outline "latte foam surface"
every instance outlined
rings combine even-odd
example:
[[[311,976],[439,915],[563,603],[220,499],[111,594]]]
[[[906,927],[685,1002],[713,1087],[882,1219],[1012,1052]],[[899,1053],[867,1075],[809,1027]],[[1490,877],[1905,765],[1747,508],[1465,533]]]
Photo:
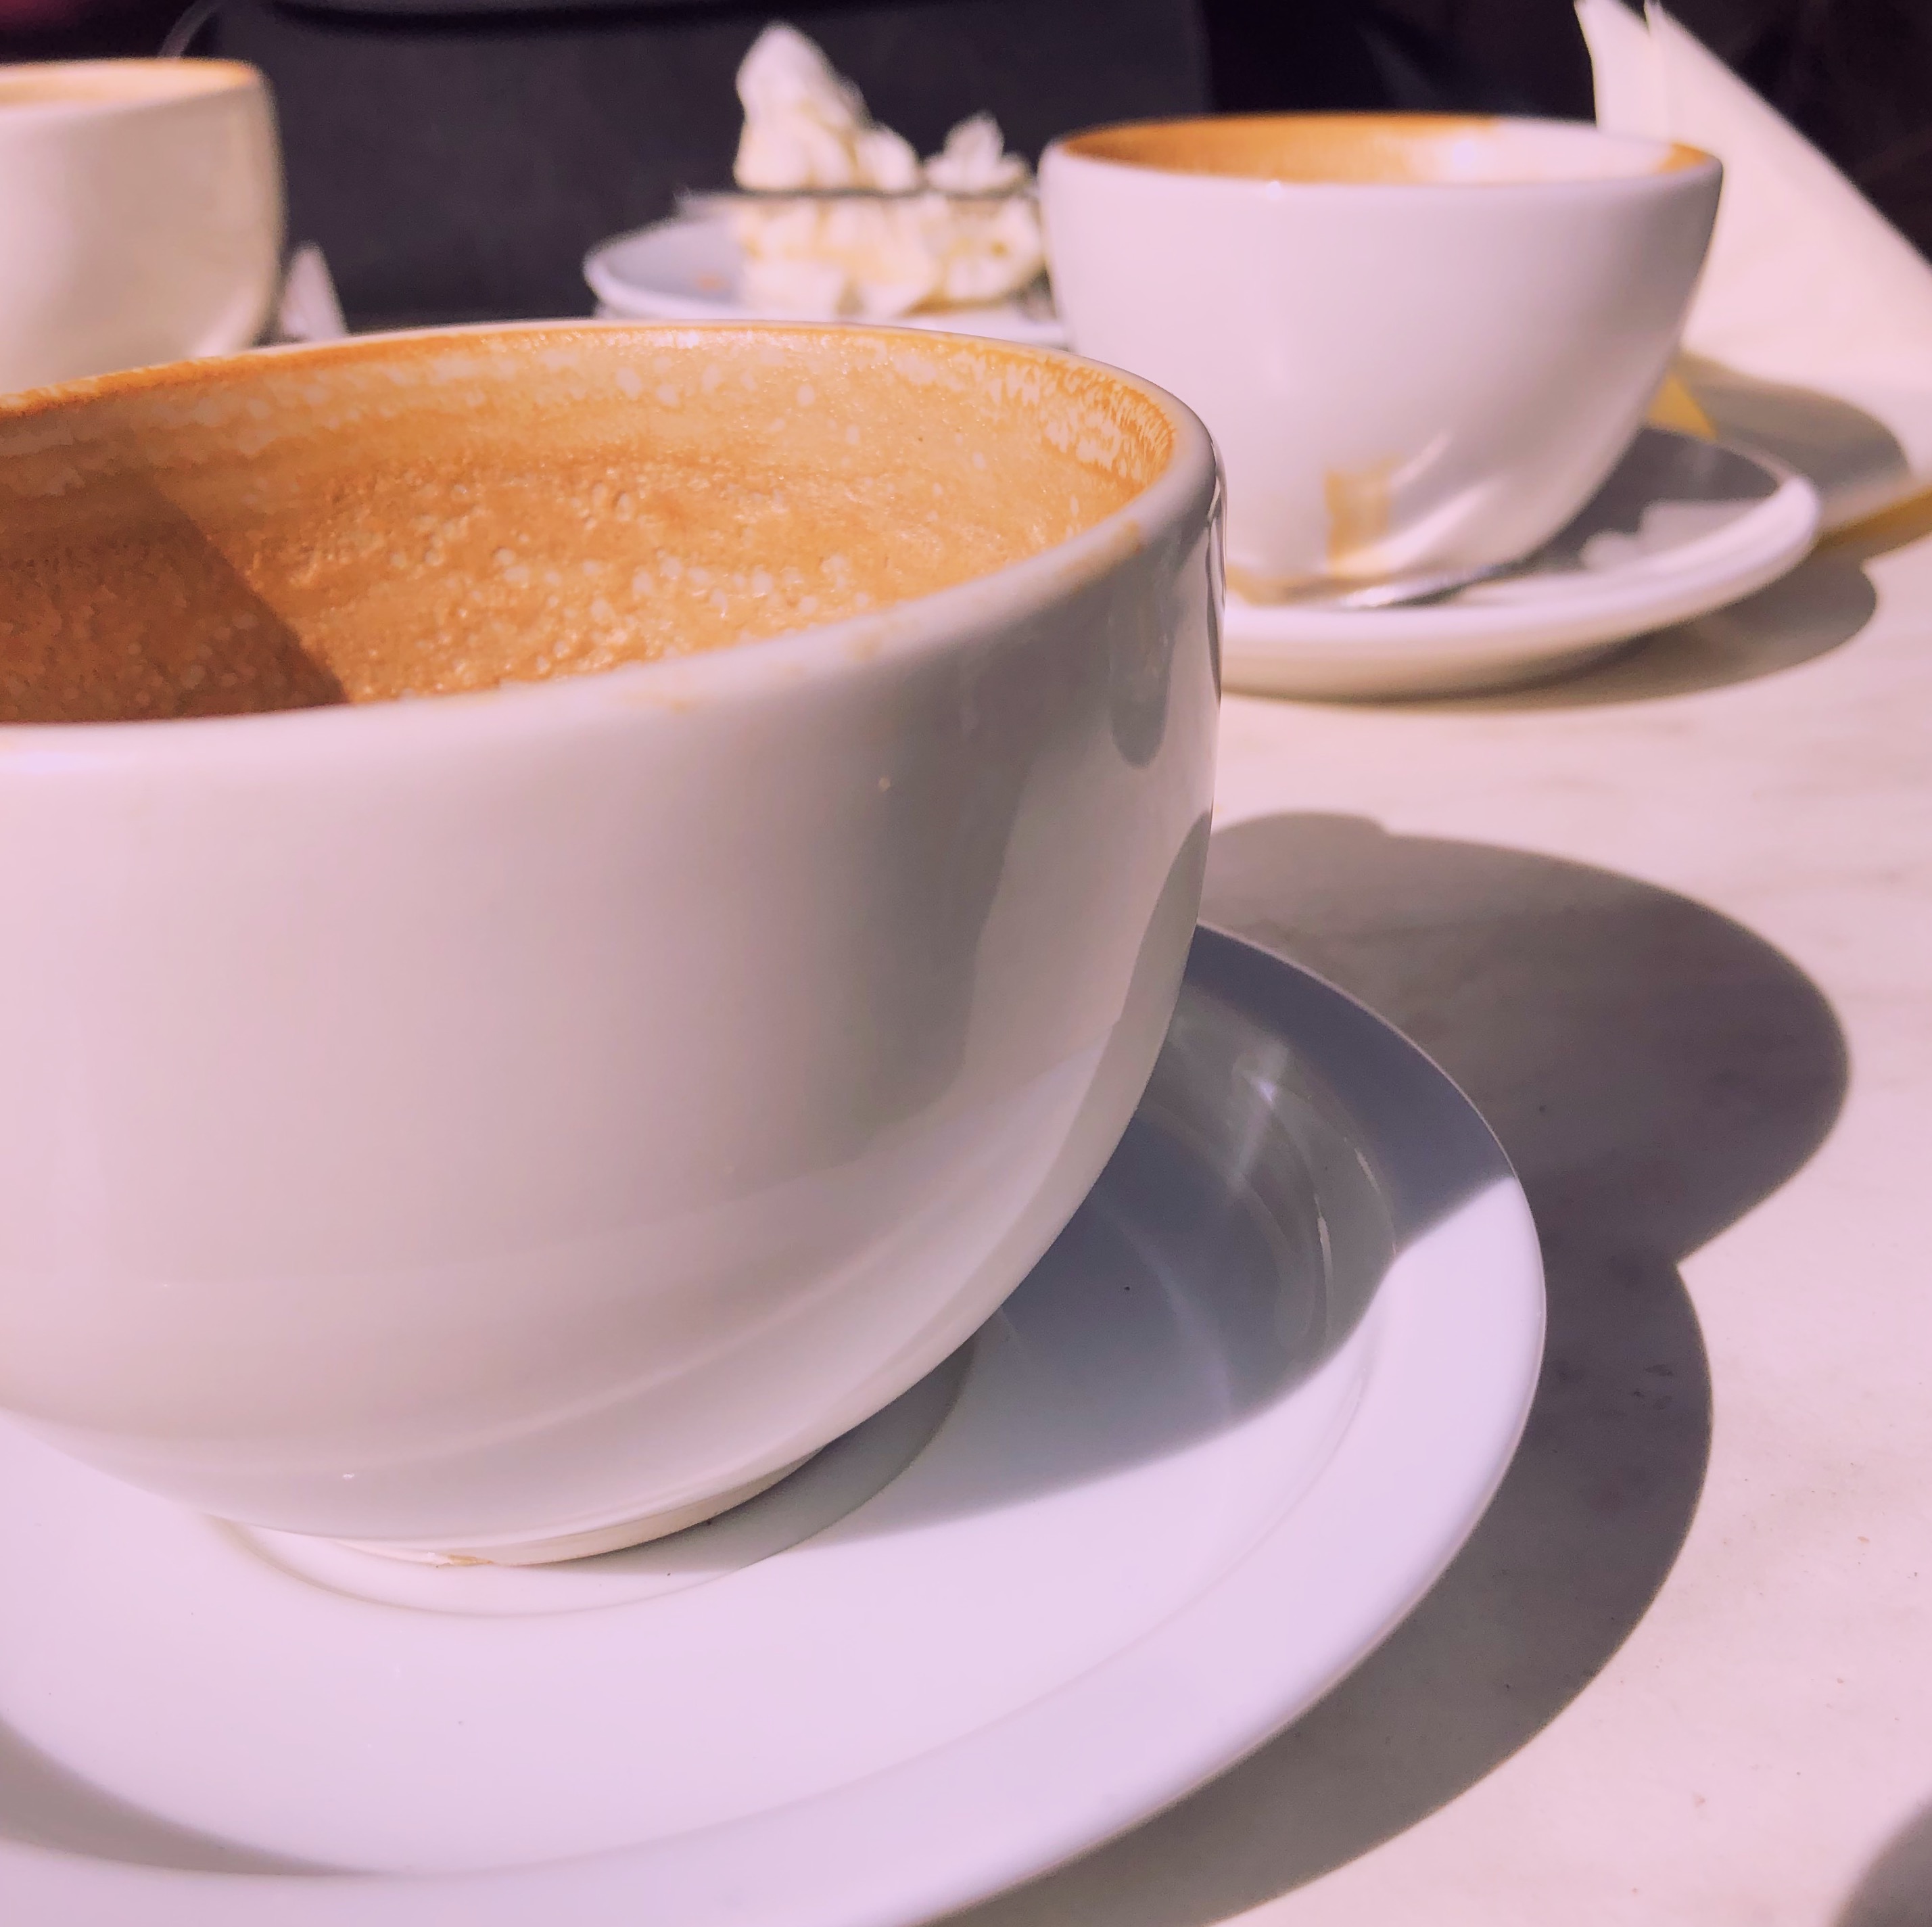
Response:
[[[578,328],[380,339],[115,377],[0,404],[0,722],[139,721],[484,689],[749,643],[878,609],[970,580],[1050,548],[1126,506],[1166,465],[1174,431],[1154,401],[1102,371],[1036,350],[870,329]]]

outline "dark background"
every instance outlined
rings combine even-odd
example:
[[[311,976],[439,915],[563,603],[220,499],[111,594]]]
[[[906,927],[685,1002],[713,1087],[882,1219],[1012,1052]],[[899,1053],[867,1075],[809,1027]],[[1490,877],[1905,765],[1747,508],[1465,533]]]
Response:
[[[322,242],[356,323],[582,311],[581,254],[598,239],[666,213],[674,188],[725,182],[738,127],[730,77],[750,39],[775,14],[793,19],[860,83],[875,114],[930,152],[954,119],[990,107],[1020,149],[1092,121],[1202,108],[1460,108],[1587,117],[1592,110],[1588,62],[1568,0],[811,0],[746,7],[740,0],[227,0],[194,47],[255,61],[274,84],[288,158],[292,239]],[[1932,256],[1932,0],[1677,0],[1677,16],[1835,160],[1922,251]],[[188,0],[0,0],[0,59],[153,53]]]

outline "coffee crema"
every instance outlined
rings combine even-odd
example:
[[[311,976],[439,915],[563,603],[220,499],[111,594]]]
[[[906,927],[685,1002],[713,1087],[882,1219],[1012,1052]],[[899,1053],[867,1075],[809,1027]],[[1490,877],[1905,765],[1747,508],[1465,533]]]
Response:
[[[0,66],[0,111],[52,108],[116,110],[165,103],[250,86],[256,77],[255,70],[238,62],[200,59],[133,59],[36,62]]]
[[[1489,116],[1416,113],[1347,113],[1202,116],[1103,126],[1070,137],[1060,144],[1073,156],[1160,171],[1304,185],[1496,185],[1628,178],[1701,165],[1709,158],[1690,146],[1608,138],[1592,127]]]
[[[580,326],[377,339],[107,377],[0,404],[0,722],[116,721],[206,716],[490,689],[720,648],[853,617],[966,581],[1052,547],[1124,506],[1166,466],[1173,431],[1156,404],[1114,377],[1061,357],[1000,344],[860,329]]]

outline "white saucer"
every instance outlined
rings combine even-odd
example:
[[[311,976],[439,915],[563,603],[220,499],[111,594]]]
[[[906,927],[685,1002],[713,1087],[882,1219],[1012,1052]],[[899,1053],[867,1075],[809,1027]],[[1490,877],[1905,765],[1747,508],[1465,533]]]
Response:
[[[1480,1516],[1514,1448],[1540,1361],[1542,1281],[1528,1208],[1498,1146],[1465,1100],[1415,1049],[1339,992],[1227,937],[1202,933],[1170,1040],[1140,1115],[1087,1207],[1015,1298],[954,1362],[771,1493],[710,1525],[636,1550],[543,1570],[423,1568],[220,1526],[101,1478],[8,1430],[0,1438],[0,1918],[28,1927],[903,1927],[969,1902],[1071,1857],[1171,1802],[1291,1721],[1374,1646],[1426,1589]]]
[[[743,320],[755,317],[738,296],[741,254],[727,223],[717,218],[667,220],[608,240],[591,251],[584,260],[584,275],[605,313],[628,318],[680,320]],[[1028,293],[998,304],[907,315],[892,323],[1049,347],[1064,347],[1066,334],[1048,297]]]
[[[1532,572],[1474,587],[1438,604],[1375,611],[1349,611],[1290,604],[1258,605],[1228,595],[1223,635],[1223,677],[1227,689],[1255,694],[1324,698],[1395,698],[1472,692],[1545,678],[1575,668],[1638,636],[1726,606],[1784,575],[1808,554],[1817,533],[1820,499],[1810,482],[1732,447],[1647,428],[1594,500],[1543,552]]]

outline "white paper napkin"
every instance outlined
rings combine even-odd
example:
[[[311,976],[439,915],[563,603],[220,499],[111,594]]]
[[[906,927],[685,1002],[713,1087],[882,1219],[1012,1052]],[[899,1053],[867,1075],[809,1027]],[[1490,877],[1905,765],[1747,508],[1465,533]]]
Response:
[[[1685,30],[1653,4],[1641,20],[1616,0],[1575,0],[1594,69],[1598,124],[1607,130],[1680,140],[1718,155],[1726,171],[1712,254],[1685,331],[1679,377],[1720,435],[1778,456],[1810,476],[1824,494],[1826,526],[1838,526],[1932,486],[1932,268],[1829,161]]]
[[[340,338],[348,332],[338,294],[322,251],[315,244],[304,244],[294,249],[286,269],[268,339],[275,343],[322,342]]]

